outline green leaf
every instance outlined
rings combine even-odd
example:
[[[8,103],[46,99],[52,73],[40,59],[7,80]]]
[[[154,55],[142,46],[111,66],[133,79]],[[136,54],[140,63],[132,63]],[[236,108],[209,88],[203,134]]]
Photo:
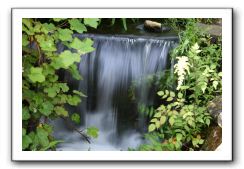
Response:
[[[181,99],[183,96],[183,94],[179,92],[178,94],[178,98]]]
[[[47,88],[46,89],[45,87],[44,92],[48,94],[49,97],[54,98],[57,94],[58,91],[59,93],[59,88],[58,88],[55,86]]]
[[[78,95],[82,97],[88,97],[86,95],[79,91],[75,90],[73,90],[73,93]]]
[[[160,123],[161,122],[157,121],[155,123],[156,128],[158,129],[160,127]]]
[[[56,106],[54,109],[54,111],[55,111],[57,115],[61,116],[68,117],[68,115],[69,115],[67,110],[65,110],[65,108],[60,106]]]
[[[22,46],[27,46],[29,44],[29,40],[27,35],[23,34],[22,37]]]
[[[201,86],[200,86],[203,93],[205,93],[205,91],[207,87],[207,83],[205,82],[203,82]]]
[[[210,125],[210,119],[207,118],[205,121],[208,126]]]
[[[77,53],[84,54],[94,51],[93,50],[95,49],[91,46],[93,45],[93,41],[89,38],[87,38],[81,41],[81,40],[75,37],[70,45],[70,47],[75,49],[79,52]]]
[[[213,81],[213,86],[216,91],[218,85],[218,81]]]
[[[176,137],[177,141],[181,141],[182,138],[182,134],[178,133],[177,132]]]
[[[50,142],[49,145],[39,150],[42,151],[46,151],[51,148],[54,148],[57,144],[65,142],[61,140],[57,140]]]
[[[156,128],[157,127],[153,124],[150,124],[148,128],[148,131],[151,132],[155,130]]]
[[[41,31],[45,33],[45,34],[49,34],[47,33],[54,31],[56,28],[54,24],[51,23],[47,24],[49,23],[46,23],[42,24],[42,26]]]
[[[26,129],[24,128],[22,128],[22,136],[25,136],[26,134]]]
[[[99,23],[100,19],[96,18],[84,18],[84,24],[91,27],[96,28],[97,28],[97,27]]]
[[[170,97],[175,97],[175,93],[171,91],[170,92]]]
[[[31,67],[30,70],[30,72],[28,76],[31,81],[35,83],[36,82],[40,82],[40,83],[45,81],[45,77],[42,72],[44,70],[40,67]]]
[[[173,126],[173,125],[175,121],[174,117],[170,117],[169,120],[170,125]]]
[[[22,110],[22,120],[26,120],[30,119],[30,115],[29,111],[27,107],[23,107]]]
[[[45,147],[49,145],[48,132],[46,131],[42,128],[37,128],[36,133],[37,136],[41,145],[43,146],[41,147]]]
[[[155,114],[154,117],[161,117],[161,112],[159,112]]]
[[[87,135],[91,137],[96,138],[98,137],[98,132],[99,132],[98,128],[94,127],[91,127],[87,128]]]
[[[71,120],[77,124],[81,123],[80,122],[80,115],[76,113],[75,113],[71,115]]]
[[[27,149],[32,142],[32,140],[28,135],[24,135],[23,137],[22,135],[22,150],[23,150]]]
[[[160,120],[160,124],[163,125],[166,121],[167,117],[166,119],[166,116],[161,116]]]
[[[67,18],[54,18],[52,19],[56,22],[59,22],[66,19]]]
[[[47,51],[53,52],[57,50],[55,45],[54,42],[53,38],[51,36],[47,35],[36,35],[35,37],[37,40],[42,50]]]
[[[168,97],[166,101],[168,101],[168,102],[173,100],[173,98],[172,97]]]
[[[154,118],[150,120],[150,122],[154,122],[154,123],[159,120],[155,119],[157,118]]]
[[[75,95],[73,96],[69,95],[67,100],[68,104],[73,105],[71,106],[76,106],[81,102],[81,98],[79,96]]]
[[[156,93],[160,96],[163,96],[164,94],[164,92],[162,91],[160,91]]]
[[[40,109],[39,110],[42,114],[48,117],[53,111],[54,107],[52,103],[48,101],[47,101],[43,102],[43,103]]]
[[[73,37],[72,39],[73,30],[72,32],[70,29],[58,29],[58,34],[59,32],[58,36],[61,41],[72,41]]]
[[[78,33],[82,33],[87,31],[87,30],[84,24],[82,24],[80,20],[76,19],[70,19],[69,22],[71,31],[72,30],[74,30],[78,32]]]
[[[126,18],[121,18],[123,25],[125,31],[127,31],[127,27]]]
[[[71,51],[67,50],[66,50],[60,54],[57,58],[55,58],[51,64],[55,69],[59,69],[62,68],[66,69],[70,66],[74,64],[76,62],[80,62],[80,55],[76,53],[71,53]]]
[[[199,141],[199,144],[203,144],[204,142],[203,138],[202,140],[201,138]]]
[[[82,76],[81,76],[76,64],[74,64],[70,66],[68,70],[71,74],[74,79],[78,80],[82,80]]]

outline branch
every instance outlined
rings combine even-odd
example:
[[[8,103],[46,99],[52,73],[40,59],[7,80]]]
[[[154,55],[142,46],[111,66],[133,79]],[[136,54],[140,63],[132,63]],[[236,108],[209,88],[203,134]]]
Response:
[[[80,134],[82,138],[88,142],[90,145],[91,141],[90,143],[90,137],[83,133],[83,130],[79,130],[73,125],[68,121],[67,120],[66,118],[62,117],[61,117],[70,128]]]

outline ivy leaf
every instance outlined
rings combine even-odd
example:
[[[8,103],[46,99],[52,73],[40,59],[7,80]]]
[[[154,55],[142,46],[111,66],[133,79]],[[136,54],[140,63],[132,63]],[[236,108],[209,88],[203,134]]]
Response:
[[[69,115],[67,110],[66,110],[62,107],[60,106],[58,106],[54,108],[54,112],[55,111],[57,115],[61,116],[68,117],[68,115]]]
[[[169,122],[172,127],[175,121],[174,117],[170,117]]]
[[[30,119],[30,115],[29,111],[27,107],[23,107],[25,108],[22,108],[22,120],[26,120]]]
[[[40,45],[41,49],[45,51],[49,51],[52,52],[57,50],[55,45],[54,42],[53,38],[51,36],[45,35],[36,35],[35,37]]]
[[[41,145],[43,146],[41,147],[45,147],[49,145],[48,132],[46,131],[42,128],[37,128],[36,133],[37,136]]]
[[[56,96],[60,89],[56,86],[54,86],[52,87],[46,88],[45,87],[44,92],[48,94],[49,97],[54,98]]]
[[[84,24],[91,27],[96,28],[97,28],[97,27],[99,23],[100,19],[96,18],[84,18]]]
[[[54,108],[53,104],[51,102],[47,101],[45,102],[44,102],[39,110],[42,114],[48,117],[52,112]]]
[[[71,74],[74,79],[78,80],[82,80],[82,77],[79,72],[76,64],[74,64],[70,66],[68,70]]]
[[[93,41],[89,38],[87,38],[81,41],[81,40],[75,37],[70,45],[70,47],[75,49],[81,54],[85,54],[93,51],[95,49],[91,46],[93,45]]]
[[[82,24],[80,20],[76,19],[73,19],[69,20],[70,25],[70,29],[73,30],[77,31],[78,33],[82,33],[87,31],[87,30],[84,24]]]
[[[54,24],[51,23],[47,24],[49,23],[46,23],[42,24],[42,26],[41,31],[45,33],[45,34],[49,34],[48,33],[55,30],[56,28]]]
[[[51,64],[55,69],[59,69],[62,68],[66,69],[70,66],[74,64],[76,62],[80,62],[80,55],[76,53],[71,53],[71,51],[67,50],[66,50],[60,54],[57,58],[55,58]]]
[[[155,130],[156,128],[157,127],[153,124],[150,124],[148,128],[148,131],[151,132]]]
[[[73,106],[77,106],[81,101],[80,97],[76,95],[73,96],[69,95],[67,100],[68,104],[72,105]]]
[[[80,122],[80,115],[76,113],[75,113],[71,115],[71,120],[77,124],[81,123]]]
[[[23,137],[22,135],[22,148],[23,150],[27,149],[32,142],[32,140],[28,135],[24,135]]]
[[[28,76],[31,81],[35,83],[36,82],[40,82],[40,83],[45,81],[45,77],[42,72],[44,70],[40,67],[31,67],[30,70],[30,72]]]
[[[98,132],[99,132],[98,128],[94,127],[91,127],[87,128],[87,135],[91,137],[96,138],[98,137]]]
[[[59,32],[58,36],[61,41],[71,41],[72,39],[72,37],[73,31],[72,31],[69,29],[58,29],[58,34]]]

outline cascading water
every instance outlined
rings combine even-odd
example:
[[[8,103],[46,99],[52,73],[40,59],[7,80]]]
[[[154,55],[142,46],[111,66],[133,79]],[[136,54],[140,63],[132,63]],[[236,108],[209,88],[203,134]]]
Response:
[[[176,45],[177,37],[158,37],[154,38],[148,37],[126,36],[116,36],[87,34],[77,35],[78,38],[82,39],[87,37],[93,39],[95,51],[91,53],[82,56],[82,59],[79,65],[79,70],[84,79],[78,82],[71,80],[68,75],[64,78],[71,83],[73,87],[81,91],[87,95],[87,98],[83,98],[82,102],[77,108],[70,108],[71,112],[78,112],[82,119],[80,128],[83,129],[90,126],[96,126],[99,130],[99,135],[97,139],[92,139],[91,144],[87,143],[80,139],[80,135],[73,131],[68,130],[61,122],[55,121],[55,137],[66,141],[58,146],[58,150],[127,150],[128,146],[134,148],[143,143],[142,134],[146,129],[145,120],[143,116],[138,114],[135,105],[139,102],[148,105],[153,105],[153,97],[151,93],[149,85],[143,79],[149,75],[156,74],[163,71],[166,67],[169,50]],[[131,102],[128,96],[128,90],[133,82],[139,82],[135,89],[138,94],[136,99],[137,103]]]

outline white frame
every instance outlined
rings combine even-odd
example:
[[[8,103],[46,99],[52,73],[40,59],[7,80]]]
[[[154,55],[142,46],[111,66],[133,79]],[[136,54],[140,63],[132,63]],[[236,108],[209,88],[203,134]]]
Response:
[[[130,8],[126,9],[118,8],[104,8],[94,9],[90,8],[78,9],[77,8],[71,9],[26,9],[16,8],[12,10],[12,160],[15,161],[93,161],[231,161],[232,159],[232,9],[165,9],[161,8],[139,9],[134,9]],[[223,93],[222,97],[223,101],[222,110],[222,142],[221,149],[217,151],[144,151],[22,151],[22,116],[21,112],[22,108],[22,45],[22,18],[146,18],[144,17],[153,18],[222,18],[222,38],[223,46],[222,50],[223,72]]]

